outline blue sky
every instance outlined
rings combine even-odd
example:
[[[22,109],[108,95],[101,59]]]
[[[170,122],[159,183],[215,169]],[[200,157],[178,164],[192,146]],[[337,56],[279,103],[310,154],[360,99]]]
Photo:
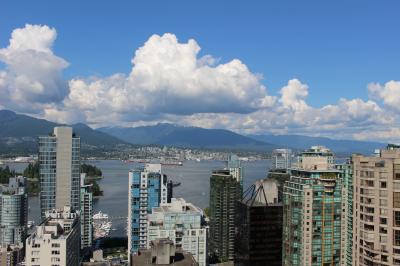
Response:
[[[366,85],[371,82],[384,82],[391,79],[399,79],[400,59],[399,9],[400,5],[399,1],[322,1],[251,1],[200,1],[155,1],[4,1],[0,19],[0,43],[2,47],[6,46],[11,31],[28,23],[35,24],[44,24],[57,28],[58,36],[54,48],[57,53],[72,64],[66,71],[67,76],[107,75],[117,72],[128,72],[130,68],[130,60],[136,48],[140,46],[154,33],[161,34],[172,31],[182,42],[192,37],[200,44],[203,53],[214,55],[224,61],[238,58],[244,61],[252,71],[264,74],[264,82],[272,93],[277,90],[291,78],[298,78],[310,85],[309,103],[318,106],[329,103],[340,98],[367,97]]]
[[[118,73],[129,74],[132,68],[131,60],[136,50],[140,47],[154,34],[174,33],[181,44],[185,43],[190,39],[194,39],[202,49],[198,57],[209,54],[220,60],[219,63],[226,63],[236,58],[241,60],[254,74],[259,72],[263,77],[261,83],[267,87],[268,95],[279,96],[279,91],[288,84],[288,80],[297,79],[308,86],[307,104],[315,108],[321,108],[330,104],[336,104],[341,98],[369,100],[367,85],[373,82],[384,84],[391,80],[400,80],[400,36],[399,32],[400,18],[398,12],[400,5],[399,1],[322,1],[140,1],[38,1],[3,1],[0,13],[0,48],[8,47],[11,32],[17,28],[23,28],[25,24],[46,25],[57,30],[57,36],[53,46],[54,54],[66,60],[70,65],[63,70],[65,81],[78,77],[86,78],[90,76],[106,77]]]

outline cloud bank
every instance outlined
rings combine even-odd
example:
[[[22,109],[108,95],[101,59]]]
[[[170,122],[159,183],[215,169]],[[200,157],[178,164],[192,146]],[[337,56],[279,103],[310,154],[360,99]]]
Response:
[[[297,79],[290,79],[277,95],[270,95],[263,83],[261,74],[251,72],[247,65],[236,58],[222,64],[212,55],[198,56],[201,48],[195,40],[191,39],[181,43],[174,34],[153,35],[136,51],[131,61],[132,67],[129,73],[119,73],[106,77],[93,77],[64,79],[62,71],[68,67],[68,61],[54,54],[52,48],[57,36],[56,30],[45,25],[27,25],[23,28],[16,29],[12,32],[8,47],[0,49],[0,61],[6,66],[0,69],[0,107],[41,117],[55,121],[68,123],[85,122],[95,126],[116,125],[135,125],[159,122],[170,122],[214,128],[226,128],[242,133],[282,133],[316,135],[349,138],[400,141],[399,131],[400,111],[400,81],[390,81],[384,84],[372,83],[368,85],[369,99],[341,99],[337,102],[318,108],[308,105],[307,100],[309,93],[308,85]]]

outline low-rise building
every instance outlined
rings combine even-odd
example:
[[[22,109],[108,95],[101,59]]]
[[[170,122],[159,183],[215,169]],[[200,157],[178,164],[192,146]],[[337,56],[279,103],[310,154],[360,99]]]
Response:
[[[55,209],[46,212],[46,218],[26,240],[26,265],[29,266],[56,265],[74,266],[79,265],[80,255],[80,229],[79,214],[71,209],[70,207],[65,207],[62,209]]]
[[[203,213],[201,209],[197,207],[181,198],[177,199],[173,198],[171,203],[163,204],[159,207],[153,208],[152,213],[148,215],[148,233],[147,237],[148,241],[147,248],[150,248],[151,242],[152,241],[162,238],[167,238],[171,240],[177,248],[180,248],[184,251],[191,253],[200,266],[206,266],[207,244],[207,230],[202,224]]]
[[[165,238],[161,238],[150,242],[149,248],[140,250],[134,255],[132,255],[131,262],[131,266],[143,266],[162,265],[185,266],[197,266],[199,265],[191,254],[176,247],[173,241]]]

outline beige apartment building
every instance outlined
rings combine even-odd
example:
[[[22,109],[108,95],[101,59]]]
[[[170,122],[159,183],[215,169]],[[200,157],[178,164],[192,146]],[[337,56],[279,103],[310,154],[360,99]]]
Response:
[[[46,219],[43,223],[36,227],[35,231],[26,239],[26,266],[42,266],[46,265],[53,266],[75,266],[79,265],[80,255],[80,230],[79,213],[67,206],[62,209],[56,209],[46,212]]]
[[[375,157],[367,157],[359,155],[353,155],[354,179],[353,240],[353,265],[400,265],[400,146],[389,145],[387,149],[378,151]]]

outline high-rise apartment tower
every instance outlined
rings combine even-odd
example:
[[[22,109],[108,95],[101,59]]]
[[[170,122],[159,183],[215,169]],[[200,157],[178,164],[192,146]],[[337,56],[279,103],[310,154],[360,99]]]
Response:
[[[242,187],[238,179],[234,177],[229,169],[224,170],[219,170],[213,171],[210,180],[210,238],[209,236],[210,244],[210,250],[212,256],[217,258],[221,262],[234,260],[235,250],[234,243],[235,245],[235,227],[236,203],[241,197]]]
[[[354,178],[353,233],[353,265],[400,265],[400,147],[391,145],[387,149],[383,149],[375,156],[371,156],[353,155]]]
[[[160,206],[160,203],[167,203],[168,199],[167,176],[162,173],[161,168],[161,164],[147,164],[142,168],[137,168],[129,172],[129,186],[128,209],[128,247],[129,253],[134,254],[141,248],[146,248],[147,244],[147,216],[151,213],[153,208]]]
[[[41,214],[43,220],[45,217],[45,212],[57,208],[62,208],[69,205],[74,210],[80,210],[80,138],[75,136],[71,127],[55,127],[53,133],[48,136],[43,136],[39,137],[39,143],[40,183],[41,189],[40,196]]]
[[[259,180],[245,191],[242,200],[237,201],[236,228],[235,257],[235,265],[240,266],[245,266],[249,265],[256,266],[262,266],[266,265],[277,266],[282,266],[282,208],[282,203],[278,203],[278,182],[271,179]]]
[[[342,212],[342,186],[341,171],[336,169],[334,165],[334,157],[332,152],[327,148],[320,146],[316,146],[301,153],[296,168],[290,169],[290,180],[285,182],[283,196],[283,265],[288,266],[294,266],[339,265],[341,258],[341,244],[342,234],[341,230]]]
[[[92,246],[93,234],[93,226],[92,222],[93,210],[93,200],[92,185],[85,185],[85,178],[86,174],[82,172],[81,176],[81,180],[80,211],[81,236],[81,249],[87,248]]]
[[[20,176],[9,179],[9,185],[0,185],[0,245],[17,245],[24,242],[27,235],[28,200],[28,197],[25,188],[26,181],[24,177]]]

